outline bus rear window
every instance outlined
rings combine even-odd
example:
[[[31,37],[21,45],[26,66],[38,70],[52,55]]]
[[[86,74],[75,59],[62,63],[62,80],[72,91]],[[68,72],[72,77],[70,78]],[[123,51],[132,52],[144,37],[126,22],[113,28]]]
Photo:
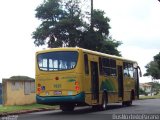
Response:
[[[78,56],[78,52],[74,51],[57,51],[55,52],[51,52],[39,54],[37,57],[38,65],[40,70],[47,71],[53,71],[68,70],[75,68],[75,67],[77,63]]]

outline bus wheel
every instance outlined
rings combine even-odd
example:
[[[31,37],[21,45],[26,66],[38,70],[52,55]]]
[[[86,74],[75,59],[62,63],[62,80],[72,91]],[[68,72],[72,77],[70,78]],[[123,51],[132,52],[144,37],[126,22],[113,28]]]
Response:
[[[71,111],[73,111],[75,106],[73,105],[60,105],[60,109],[64,112]]]
[[[108,109],[107,108],[108,99],[106,98],[108,98],[106,94],[104,92],[102,99],[101,109],[104,110]]]

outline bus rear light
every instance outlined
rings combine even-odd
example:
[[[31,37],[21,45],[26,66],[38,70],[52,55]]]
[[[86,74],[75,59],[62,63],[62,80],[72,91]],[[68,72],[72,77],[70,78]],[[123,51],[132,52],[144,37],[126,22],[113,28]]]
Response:
[[[37,88],[37,93],[40,94],[41,90],[41,88]]]
[[[41,91],[41,84],[38,84],[37,87],[37,91],[39,95]]]
[[[41,90],[41,88],[37,88],[37,91],[40,92]]]
[[[80,90],[79,83],[80,82],[75,81],[75,90],[78,91]]]
[[[80,90],[80,87],[79,86],[75,86],[75,90],[78,91]]]

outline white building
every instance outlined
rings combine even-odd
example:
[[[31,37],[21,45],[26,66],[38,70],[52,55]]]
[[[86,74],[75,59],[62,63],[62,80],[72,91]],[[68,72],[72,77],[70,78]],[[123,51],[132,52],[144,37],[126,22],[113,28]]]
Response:
[[[152,88],[152,85],[151,85],[147,83],[140,83],[140,88],[146,92],[147,93],[151,93],[152,91],[151,92]]]

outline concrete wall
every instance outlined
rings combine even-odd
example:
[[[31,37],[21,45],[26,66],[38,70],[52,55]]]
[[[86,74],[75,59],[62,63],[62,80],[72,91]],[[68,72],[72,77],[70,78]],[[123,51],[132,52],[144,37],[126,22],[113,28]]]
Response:
[[[31,81],[27,80],[28,81],[22,80],[9,80],[5,79],[4,81],[3,79],[3,105],[20,105],[31,104],[36,102],[35,95],[35,90],[34,81]]]

